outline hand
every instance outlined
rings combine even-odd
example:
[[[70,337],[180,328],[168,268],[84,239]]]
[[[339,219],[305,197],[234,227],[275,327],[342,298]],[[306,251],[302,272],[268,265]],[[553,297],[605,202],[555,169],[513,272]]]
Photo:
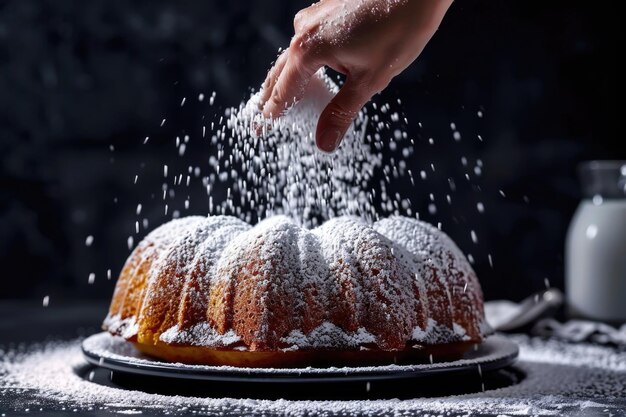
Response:
[[[339,145],[345,133],[364,104],[375,94],[383,90],[394,76],[400,73],[417,58],[438,27],[452,0],[322,0],[302,10],[295,16],[294,23],[295,34],[288,49],[280,55],[264,82],[261,100],[264,118],[278,117],[296,101],[300,99],[310,79],[317,70],[325,65],[347,76],[344,85],[321,114],[316,131],[316,145],[325,152],[333,152]]]

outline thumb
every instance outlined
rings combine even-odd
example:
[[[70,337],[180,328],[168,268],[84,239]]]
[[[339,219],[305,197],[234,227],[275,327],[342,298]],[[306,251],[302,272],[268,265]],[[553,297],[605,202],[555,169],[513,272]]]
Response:
[[[325,152],[330,153],[334,152],[338,147],[341,141],[362,107],[373,95],[365,91],[363,84],[356,81],[352,78],[348,77],[342,87],[325,108],[321,114],[317,125],[316,134],[316,144],[319,149]]]

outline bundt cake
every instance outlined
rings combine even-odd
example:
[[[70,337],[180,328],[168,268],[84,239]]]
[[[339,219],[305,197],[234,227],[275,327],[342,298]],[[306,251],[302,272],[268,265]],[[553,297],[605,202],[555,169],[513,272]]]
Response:
[[[448,236],[429,224],[407,217],[393,217],[368,224],[350,216],[335,218],[312,230],[304,229],[285,216],[270,217],[253,227],[235,217],[223,216],[194,216],[170,221],[150,233],[133,251],[121,272],[103,328],[134,343],[140,351],[158,358],[187,363],[257,367],[276,367],[379,364],[451,359],[458,357],[471,346],[481,341],[485,334],[482,293],[474,272],[461,252]]]

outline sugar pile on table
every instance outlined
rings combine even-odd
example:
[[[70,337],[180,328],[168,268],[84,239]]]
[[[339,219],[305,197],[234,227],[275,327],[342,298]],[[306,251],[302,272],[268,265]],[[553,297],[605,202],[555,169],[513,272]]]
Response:
[[[17,348],[0,351],[0,394],[20,393],[20,401],[7,411],[17,411],[46,409],[51,401],[69,411],[106,410],[117,413],[137,413],[141,411],[162,414],[199,413],[229,415],[261,415],[276,414],[296,416],[315,414],[354,416],[389,414],[404,416],[414,415],[416,411],[438,415],[453,415],[467,412],[514,415],[525,414],[558,415],[589,411],[600,412],[604,415],[618,415],[626,409],[626,353],[605,347],[586,344],[574,344],[515,335],[512,339],[520,345],[520,360],[516,366],[527,375],[519,384],[490,391],[436,398],[323,401],[307,401],[211,398],[161,395],[110,387],[91,382],[78,376],[73,369],[86,365],[81,353],[79,341],[65,342],[49,342],[28,348]]]

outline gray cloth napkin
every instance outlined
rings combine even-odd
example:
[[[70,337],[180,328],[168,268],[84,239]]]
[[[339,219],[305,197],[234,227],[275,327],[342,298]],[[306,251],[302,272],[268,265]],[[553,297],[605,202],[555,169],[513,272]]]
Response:
[[[572,342],[589,342],[598,344],[615,346],[626,349],[626,324],[616,327],[600,322],[585,320],[573,319],[563,323],[551,318],[545,318],[537,321],[530,331],[531,335],[556,338],[560,340]],[[495,328],[517,315],[520,310],[520,305],[514,302],[503,300],[493,300],[485,303],[485,314],[487,322]]]
[[[584,320],[570,320],[562,324],[555,319],[547,318],[538,321],[530,332],[534,335],[541,336],[553,337],[572,342],[590,342],[602,344],[607,344],[626,347],[626,323],[618,328],[609,325],[604,323]]]

